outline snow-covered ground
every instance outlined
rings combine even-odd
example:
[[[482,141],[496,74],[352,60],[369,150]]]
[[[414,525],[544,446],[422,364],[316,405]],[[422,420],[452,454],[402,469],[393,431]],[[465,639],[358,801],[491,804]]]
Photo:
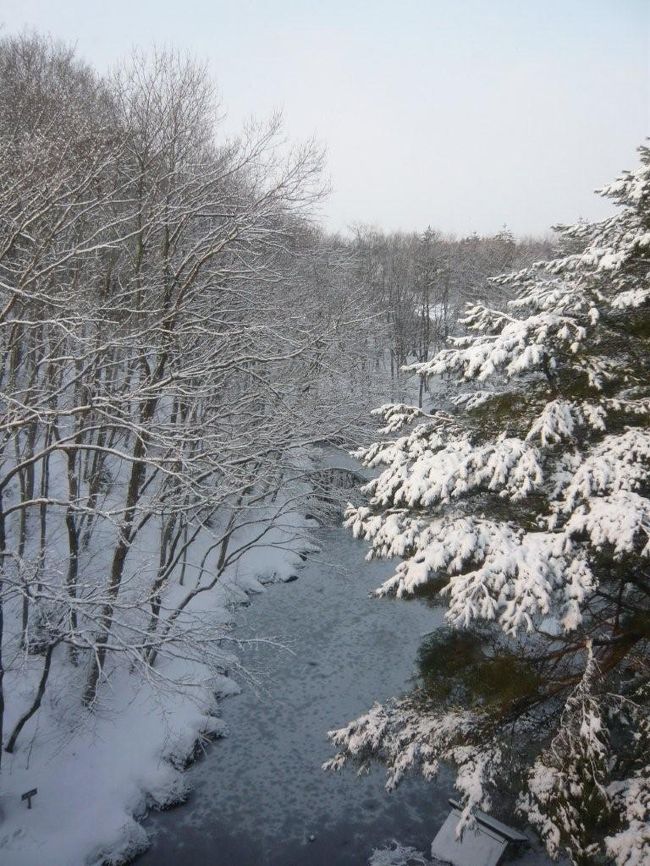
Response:
[[[80,681],[87,673],[68,664],[54,664],[41,709],[25,727],[14,754],[4,754],[0,786],[0,863],[4,866],[72,866],[124,862],[148,846],[147,834],[138,821],[150,807],[165,807],[186,798],[188,787],[184,769],[201,742],[221,735],[223,728],[218,712],[218,698],[238,691],[237,676],[208,677],[199,664],[181,658],[161,660],[161,677],[152,682],[115,670],[94,714],[79,706]],[[252,548],[208,595],[199,598],[214,628],[225,635],[239,605],[248,603],[250,595],[263,591],[263,583],[291,579],[303,564],[298,551],[306,547],[305,534],[309,521],[296,514],[285,516],[285,527],[268,535],[265,548]],[[43,658],[25,654],[20,675],[5,680],[6,693],[12,696],[5,728],[9,731],[24,708],[32,701]],[[20,799],[23,792],[37,788],[31,809]],[[224,656],[236,669],[238,662],[226,639]]]

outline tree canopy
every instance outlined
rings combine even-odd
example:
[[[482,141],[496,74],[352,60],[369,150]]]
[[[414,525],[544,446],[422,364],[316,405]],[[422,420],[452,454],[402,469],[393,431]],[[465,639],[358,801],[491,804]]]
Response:
[[[411,768],[433,778],[442,762],[454,764],[468,822],[473,808],[494,809],[496,791],[514,791],[517,808],[537,830],[551,856],[567,853],[574,864],[615,862],[619,866],[639,866],[650,861],[650,657],[650,483],[650,377],[650,148],[643,146],[640,165],[600,191],[618,206],[615,214],[599,222],[560,228],[568,254],[496,279],[518,293],[504,311],[472,305],[463,320],[466,331],[430,360],[407,368],[425,378],[450,377],[460,386],[449,405],[427,411],[402,405],[381,406],[382,440],[358,452],[365,465],[379,470],[366,489],[367,503],[347,510],[347,523],[355,535],[371,542],[369,557],[401,558],[393,576],[378,589],[379,595],[432,592],[447,605],[447,626],[426,648],[422,680],[412,693],[381,706],[329,735],[341,751],[327,766],[337,769],[350,759],[364,768],[373,757],[386,763],[390,788]]]

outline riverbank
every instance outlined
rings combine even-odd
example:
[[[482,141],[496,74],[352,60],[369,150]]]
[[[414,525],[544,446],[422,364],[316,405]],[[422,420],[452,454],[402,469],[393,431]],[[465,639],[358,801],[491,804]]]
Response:
[[[223,635],[223,667],[234,675],[219,675],[182,656],[163,659],[154,678],[143,682],[124,667],[115,670],[92,713],[80,707],[77,699],[87,671],[54,661],[40,713],[26,725],[14,754],[4,753],[0,792],[0,862],[5,866],[94,866],[129,862],[150,844],[141,820],[148,810],[166,808],[187,798],[189,788],[186,767],[207,742],[223,735],[224,725],[219,716],[221,698],[239,692],[239,653],[231,641],[236,612],[248,604],[251,596],[263,593],[265,584],[292,580],[302,567],[309,531],[315,524],[297,513],[287,514],[282,527],[269,531],[264,548],[251,548],[210,593],[196,598],[202,607],[198,611],[215,634]],[[42,663],[40,656],[26,656],[27,674],[4,683],[29,706]],[[22,792],[38,789],[30,810],[21,799]]]

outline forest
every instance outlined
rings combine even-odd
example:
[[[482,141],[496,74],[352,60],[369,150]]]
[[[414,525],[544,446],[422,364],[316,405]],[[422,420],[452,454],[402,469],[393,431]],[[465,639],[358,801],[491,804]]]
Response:
[[[329,187],[325,154],[317,142],[288,143],[281,115],[248,123],[236,137],[221,133],[221,106],[206,67],[172,50],[134,53],[111,74],[100,74],[65,43],[25,33],[0,40],[0,733],[0,860],[14,865],[38,863],[40,846],[54,844],[54,864],[125,862],[149,843],[137,819],[148,808],[162,808],[186,797],[184,766],[221,730],[220,699],[251,676],[242,660],[237,611],[267,584],[294,580],[305,561],[321,552],[313,531],[343,518],[354,536],[369,543],[369,558],[399,560],[376,594],[424,598],[447,611],[427,650],[430,665],[415,686],[329,733],[339,752],[326,767],[386,765],[390,789],[412,770],[433,781],[442,767],[453,767],[466,825],[477,808],[514,816],[533,829],[548,855],[577,865],[642,866],[650,862],[650,632],[649,375],[650,151],[641,147],[641,164],[602,190],[618,209],[602,222],[582,221],[541,237],[516,237],[505,225],[497,234],[458,237],[431,226],[421,232],[392,232],[359,223],[340,235],[325,230],[319,213]],[[101,803],[123,796],[116,813],[78,835],[70,806],[54,797],[41,825],[19,832],[26,810],[18,798],[38,776],[41,795],[70,770],[70,795],[82,804],[92,786],[104,787]],[[351,491],[323,469],[323,455],[351,452],[368,473],[364,487]],[[142,761],[137,784],[121,779],[127,763]],[[136,754],[115,758],[130,736]]]

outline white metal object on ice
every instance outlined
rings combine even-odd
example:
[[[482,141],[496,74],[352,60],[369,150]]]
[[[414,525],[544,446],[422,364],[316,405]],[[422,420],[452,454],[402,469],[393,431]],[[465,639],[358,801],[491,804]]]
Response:
[[[497,866],[501,859],[509,843],[523,844],[529,842],[526,836],[478,810],[475,814],[475,826],[466,828],[460,840],[456,836],[456,829],[461,816],[461,807],[455,801],[449,800],[453,808],[432,843],[431,852],[433,858],[457,866]]]

